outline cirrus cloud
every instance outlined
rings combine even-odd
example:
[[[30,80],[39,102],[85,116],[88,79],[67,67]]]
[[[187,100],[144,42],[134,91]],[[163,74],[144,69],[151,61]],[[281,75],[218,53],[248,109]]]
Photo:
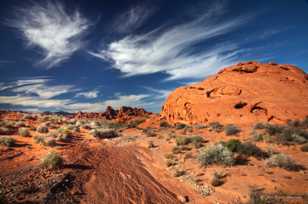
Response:
[[[7,24],[12,27],[17,28],[21,33],[28,46],[32,47],[36,47],[40,49],[43,58],[37,64],[51,68],[58,65],[73,55],[78,50],[84,46],[84,42],[82,38],[90,25],[87,19],[83,17],[79,11],[68,12],[68,11],[60,1],[47,1],[45,2],[32,2],[32,4],[23,8],[18,8],[15,13],[16,13],[15,19],[7,21]]]

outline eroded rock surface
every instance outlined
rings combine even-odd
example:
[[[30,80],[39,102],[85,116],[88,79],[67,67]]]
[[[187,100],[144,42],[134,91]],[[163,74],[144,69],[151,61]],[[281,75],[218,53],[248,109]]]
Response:
[[[161,116],[166,118],[170,123],[181,122],[194,124],[195,123],[205,123],[215,121],[230,123],[254,122],[259,121],[284,122],[289,119],[293,119],[302,118],[308,115],[308,87],[307,74],[300,69],[292,65],[281,65],[274,63],[269,63],[248,62],[237,64],[223,69],[216,74],[199,83],[183,87],[178,88],[173,92],[170,95],[162,108]]]

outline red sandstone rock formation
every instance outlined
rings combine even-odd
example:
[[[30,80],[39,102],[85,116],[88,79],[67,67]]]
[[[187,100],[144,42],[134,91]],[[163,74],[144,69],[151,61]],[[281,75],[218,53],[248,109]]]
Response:
[[[102,118],[110,120],[115,119],[119,119],[117,120],[123,121],[131,119],[135,117],[142,117],[150,114],[152,113],[147,112],[142,108],[135,108],[123,106],[118,110],[113,109],[111,106],[108,106],[105,111],[106,112],[101,112],[97,113],[93,112],[89,113],[78,112],[75,116],[75,118],[80,119],[102,119]]]
[[[169,96],[162,108],[161,116],[166,118],[169,122],[200,123],[205,123],[214,121],[218,121],[228,123],[241,123],[261,121],[284,122],[289,119],[293,119],[302,118],[308,115],[308,81],[307,74],[297,67],[290,65],[279,65],[275,63],[269,63],[267,64],[255,62],[246,62],[228,67],[218,72],[218,74],[211,76],[200,83],[178,88],[173,92]]]

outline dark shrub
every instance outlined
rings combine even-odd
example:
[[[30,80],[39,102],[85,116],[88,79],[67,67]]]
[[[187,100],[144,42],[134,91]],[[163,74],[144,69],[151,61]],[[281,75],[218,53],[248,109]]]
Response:
[[[224,129],[225,133],[227,136],[234,135],[235,135],[241,131],[237,126],[232,124],[227,124],[229,125],[226,125]]]
[[[160,127],[163,128],[168,128],[172,126],[166,121],[164,120],[162,121],[160,121]]]
[[[236,162],[235,161],[233,157],[233,154],[228,148],[221,144],[216,144],[204,148],[201,150],[198,156],[198,159],[201,164],[201,165],[205,166],[211,164],[218,163],[216,164],[232,165]]]
[[[209,123],[209,125],[210,131],[214,131],[218,133],[223,131],[224,127],[223,125],[218,122],[213,122]]]
[[[176,144],[179,145],[186,145],[190,143],[191,143],[191,138],[183,136],[177,136],[176,139]]]
[[[278,153],[280,154],[275,154],[270,157],[267,161],[267,165],[271,167],[278,167],[286,169],[292,171],[297,171],[303,168],[301,166],[296,164],[293,159],[289,157],[289,156],[282,153]]]
[[[178,129],[183,129],[188,125],[181,123],[176,123],[175,128]]]
[[[16,140],[13,138],[9,137],[5,137],[1,136],[0,139],[0,145],[4,145],[8,147],[12,147],[16,144]]]
[[[242,143],[238,140],[234,139],[232,139],[226,142],[222,142],[222,144],[228,148],[231,152],[235,152],[246,156],[253,156],[257,158],[262,158],[267,157],[267,154],[259,148],[254,144],[248,142]]]
[[[302,145],[300,149],[302,150],[300,151],[307,152],[308,152],[308,143],[307,143],[303,145]]]
[[[42,165],[45,167],[54,169],[59,168],[62,166],[64,161],[62,157],[58,154],[54,152],[52,152],[48,154],[42,159]]]
[[[145,121],[145,119],[135,119],[137,120],[130,121],[128,125],[128,128],[135,128],[139,126],[139,125]]]

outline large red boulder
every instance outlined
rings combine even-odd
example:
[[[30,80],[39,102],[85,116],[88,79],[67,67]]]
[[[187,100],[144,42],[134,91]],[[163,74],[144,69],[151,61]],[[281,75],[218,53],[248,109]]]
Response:
[[[269,63],[248,62],[237,64],[223,69],[216,74],[198,83],[178,88],[170,94],[162,108],[161,116],[167,119],[170,123],[182,122],[191,124],[218,121],[226,123],[240,123],[255,122],[259,121],[264,122],[284,122],[290,119],[298,119],[303,118],[308,115],[308,81],[307,74],[302,70],[292,65],[281,65],[274,63]]]

